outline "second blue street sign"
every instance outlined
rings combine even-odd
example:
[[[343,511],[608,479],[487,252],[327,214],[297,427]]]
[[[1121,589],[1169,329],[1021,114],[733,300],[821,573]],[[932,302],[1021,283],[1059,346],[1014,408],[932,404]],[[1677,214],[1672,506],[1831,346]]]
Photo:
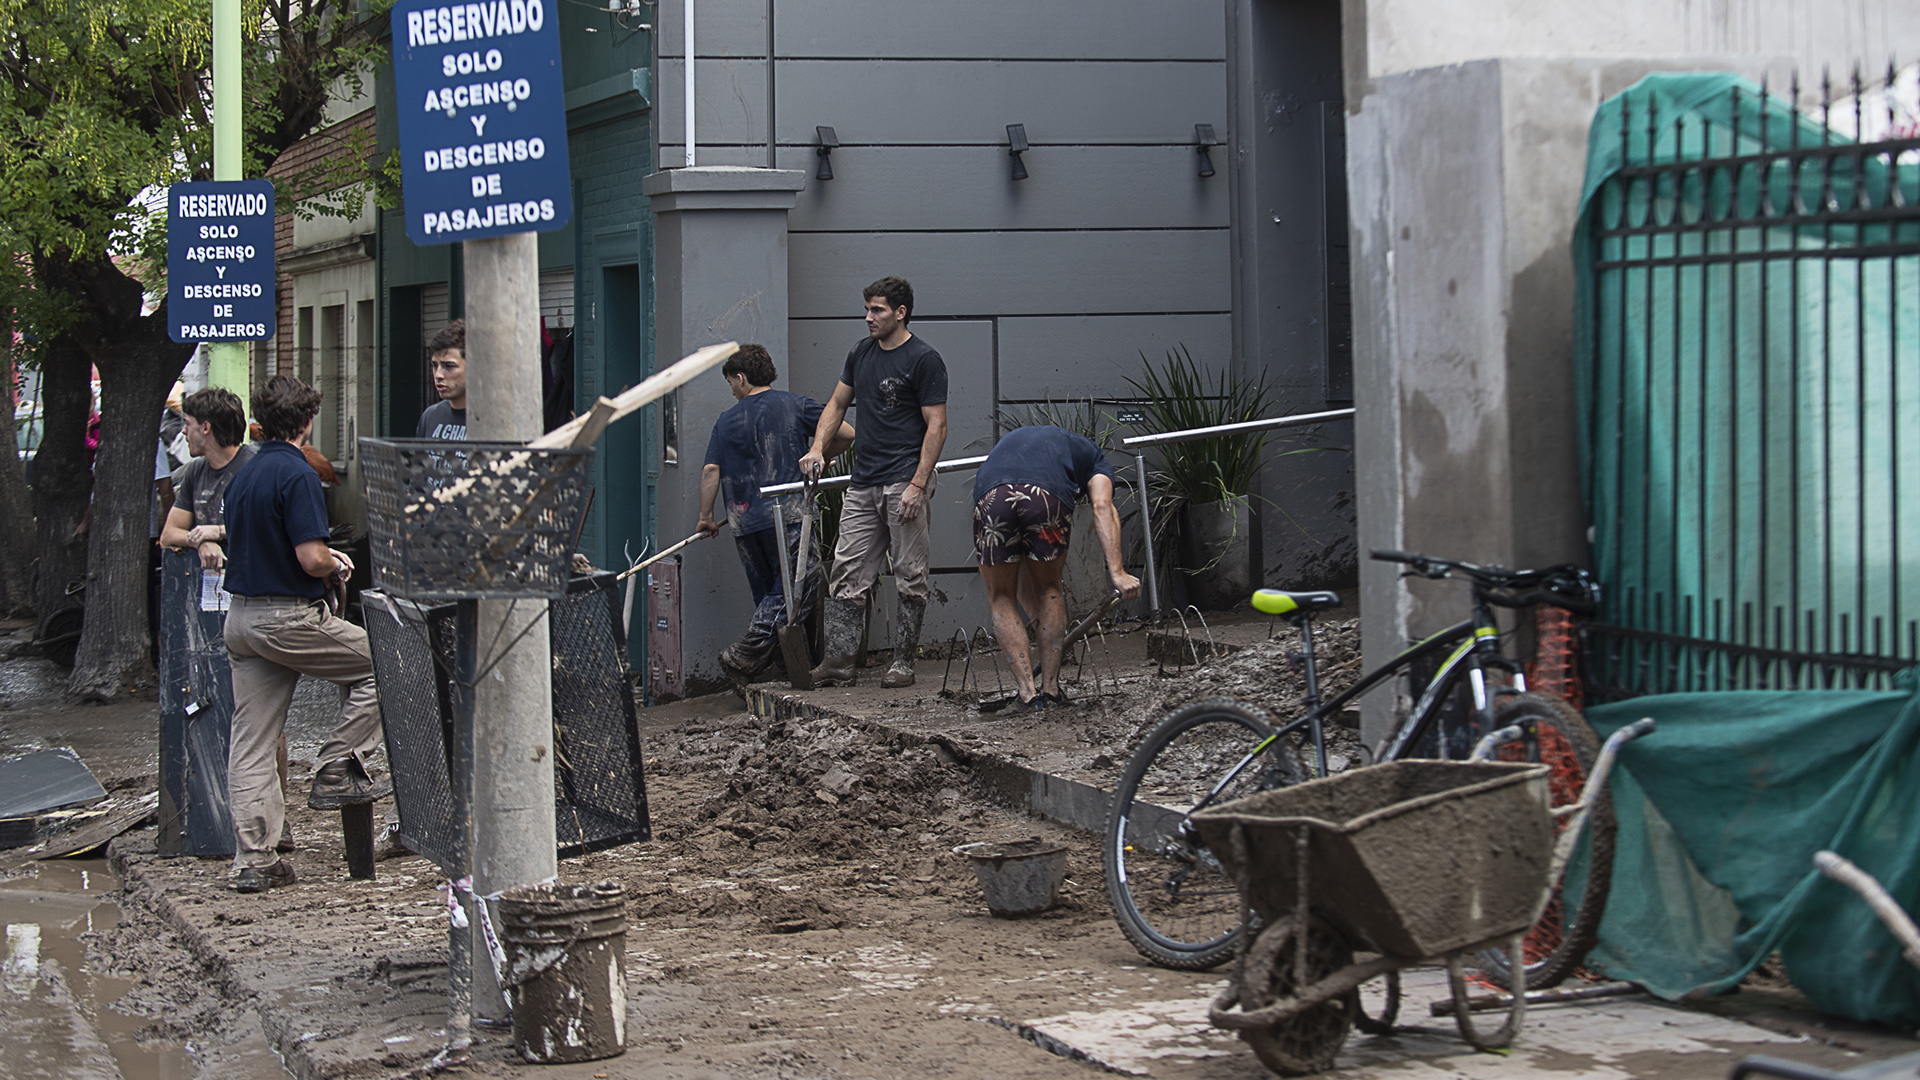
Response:
[[[407,235],[415,244],[428,245],[564,227],[571,216],[571,185],[558,31],[557,0],[497,0],[453,5],[404,0],[392,7],[393,49]]]

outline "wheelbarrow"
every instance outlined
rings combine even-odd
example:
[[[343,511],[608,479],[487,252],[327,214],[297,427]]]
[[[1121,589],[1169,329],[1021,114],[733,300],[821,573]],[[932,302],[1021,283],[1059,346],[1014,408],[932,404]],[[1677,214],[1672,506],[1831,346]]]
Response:
[[[1390,1032],[1399,1005],[1398,971],[1416,965],[1446,965],[1459,1033],[1477,1049],[1498,1049],[1509,1045],[1525,1014],[1523,937],[1543,911],[1574,847],[1589,804],[1586,800],[1564,809],[1572,818],[1557,842],[1548,791],[1549,766],[1543,764],[1409,760],[1385,763],[1229,802],[1190,819],[1241,894],[1244,919],[1233,977],[1208,1011],[1214,1026],[1237,1032],[1272,1071],[1300,1076],[1330,1068],[1354,1025],[1374,1035]],[[1509,949],[1516,981],[1504,1023],[1485,1032],[1473,1020],[1465,971],[1473,955],[1492,946]],[[1644,720],[1609,738],[1586,789],[1603,792],[1617,747],[1653,726]],[[1386,1005],[1378,1017],[1362,1009],[1360,986],[1378,977],[1386,980]],[[1498,743],[1520,736],[1517,728],[1489,735],[1474,756],[1483,759]]]

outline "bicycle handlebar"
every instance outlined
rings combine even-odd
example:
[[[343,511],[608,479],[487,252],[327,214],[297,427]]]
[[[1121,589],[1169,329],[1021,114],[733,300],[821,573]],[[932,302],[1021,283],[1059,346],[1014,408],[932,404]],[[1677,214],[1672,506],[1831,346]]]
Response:
[[[1562,607],[1577,614],[1592,614],[1598,611],[1597,597],[1598,589],[1585,569],[1571,564],[1562,564],[1539,570],[1511,570],[1497,566],[1486,566],[1391,549],[1374,549],[1369,554],[1376,560],[1404,564],[1410,567],[1409,573],[1437,580],[1460,574],[1489,590],[1485,595],[1488,602],[1500,607],[1525,608],[1544,603]],[[1545,586],[1525,593],[1514,593],[1510,590],[1532,586]]]

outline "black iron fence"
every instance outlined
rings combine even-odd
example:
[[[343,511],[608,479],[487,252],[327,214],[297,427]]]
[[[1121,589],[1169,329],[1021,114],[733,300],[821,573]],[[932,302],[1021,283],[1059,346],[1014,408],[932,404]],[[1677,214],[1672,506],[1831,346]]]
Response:
[[[1821,86],[1820,104],[1805,109],[1797,78],[1785,98],[1727,76],[1655,76],[1607,104],[1596,118],[1595,162],[1581,224],[1588,252],[1580,289],[1584,475],[1598,572],[1609,588],[1602,618],[1587,630],[1586,677],[1596,699],[1685,690],[1886,685],[1892,673],[1920,662],[1920,378],[1920,130],[1889,93],[1856,73],[1848,87]]]

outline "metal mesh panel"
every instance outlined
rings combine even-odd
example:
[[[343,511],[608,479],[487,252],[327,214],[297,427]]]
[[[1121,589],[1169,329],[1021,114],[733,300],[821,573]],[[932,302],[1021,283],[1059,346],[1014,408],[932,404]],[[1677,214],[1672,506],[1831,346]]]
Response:
[[[552,604],[549,624],[554,660],[552,686],[556,757],[556,826],[562,854],[571,854],[651,838],[634,701],[625,673],[626,641],[619,614],[614,573],[601,573],[572,579],[568,597]]]
[[[552,695],[555,732],[555,811],[559,854],[564,857],[651,837],[633,698],[626,677],[626,643],[619,619],[614,574],[573,577],[568,595],[550,605],[549,626],[553,663]],[[368,627],[380,688],[403,836],[415,850],[447,868],[462,843],[450,786],[455,606],[424,607],[374,593],[365,594]]]
[[[536,450],[514,443],[363,439],[361,443],[374,582],[385,593],[418,601],[467,598],[556,598],[565,595],[574,536],[583,508],[591,449]]]
[[[449,649],[442,666],[436,665],[434,637],[451,637],[431,627],[432,614],[412,602],[370,591],[361,595],[381,703],[385,740],[401,824],[401,834],[409,847],[447,869],[464,861],[462,824],[457,820],[451,784],[452,709],[448,688],[451,667]]]

